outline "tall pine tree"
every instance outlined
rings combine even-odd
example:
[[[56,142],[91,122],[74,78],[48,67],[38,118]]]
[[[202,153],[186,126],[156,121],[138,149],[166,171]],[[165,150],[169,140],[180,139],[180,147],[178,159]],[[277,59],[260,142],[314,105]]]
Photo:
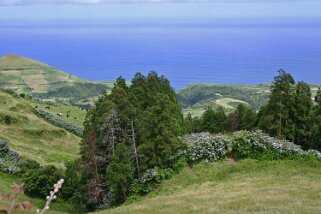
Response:
[[[295,82],[292,76],[283,70],[279,70],[279,75],[275,77],[271,87],[271,94],[267,106],[261,109],[263,112],[259,113],[260,117],[259,120],[259,127],[268,133],[281,139],[286,139],[294,141],[295,136],[295,123],[294,119],[295,109]]]

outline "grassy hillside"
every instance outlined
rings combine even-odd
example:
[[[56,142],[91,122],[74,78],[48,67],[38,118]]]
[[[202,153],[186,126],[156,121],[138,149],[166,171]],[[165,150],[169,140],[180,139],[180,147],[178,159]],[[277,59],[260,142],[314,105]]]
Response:
[[[0,138],[1,138],[9,142],[11,149],[17,152],[24,157],[35,160],[43,164],[53,164],[61,167],[65,161],[75,159],[78,155],[80,138],[79,138],[63,129],[54,126],[34,114],[33,106],[27,100],[13,96],[2,91],[0,91]]]
[[[111,87],[111,83],[106,82],[104,83],[99,83],[81,79],[34,60],[11,54],[0,58],[0,87],[14,90],[18,93],[26,93],[42,99],[49,99],[55,101],[72,101],[78,103],[93,103],[93,97],[97,97],[100,91]]]
[[[219,106],[223,106],[227,112],[233,111],[234,107],[240,103],[247,104],[252,108],[258,110],[262,105],[266,104],[268,97],[270,93],[268,84],[256,85],[251,85],[225,84],[193,84],[177,92],[177,96],[179,100],[182,104],[184,110],[184,114],[187,114],[189,112],[194,116],[200,116],[208,106],[215,108]]]
[[[300,161],[296,160],[280,161],[266,161],[244,160],[233,164],[226,162],[218,162],[211,164],[200,163],[192,168],[185,168],[182,172],[171,179],[164,182],[158,190],[145,197],[139,201],[110,210],[105,210],[97,213],[106,214],[126,213],[149,214],[163,213],[172,214],[185,213],[183,214],[196,213],[318,213],[321,209],[321,161]]]
[[[51,105],[44,103],[38,103],[30,102],[30,104],[34,107],[38,107],[38,108],[49,112],[53,114],[53,115],[57,115],[60,114],[62,119],[66,121],[74,124],[81,127],[83,126],[83,123],[85,119],[87,111],[81,108],[76,106],[68,105],[61,104]],[[45,108],[49,106],[51,107],[49,108]]]

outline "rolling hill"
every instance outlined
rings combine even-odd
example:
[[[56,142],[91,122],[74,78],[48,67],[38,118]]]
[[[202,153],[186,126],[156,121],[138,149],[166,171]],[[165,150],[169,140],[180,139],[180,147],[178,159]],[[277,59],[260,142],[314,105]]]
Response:
[[[266,104],[270,92],[268,84],[252,85],[224,84],[192,84],[181,90],[177,91],[177,97],[183,107],[183,114],[191,113],[193,117],[194,116],[200,116],[206,110],[208,106],[215,108],[222,106],[228,112],[233,111],[236,106],[241,103],[248,105],[253,109],[258,110],[261,106]]]

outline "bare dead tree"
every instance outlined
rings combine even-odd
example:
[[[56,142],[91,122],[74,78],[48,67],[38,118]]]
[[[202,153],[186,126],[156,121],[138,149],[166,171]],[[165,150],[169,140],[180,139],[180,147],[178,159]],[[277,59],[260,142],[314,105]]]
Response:
[[[96,136],[95,132],[92,131],[88,133],[86,142],[84,148],[85,146],[84,150],[85,154],[84,155],[86,160],[85,167],[86,170],[88,174],[88,177],[86,185],[87,187],[87,195],[88,203],[94,204],[98,204],[102,202],[104,197],[104,192],[103,185],[99,169],[103,162],[100,156],[98,155],[96,145]]]
[[[107,117],[105,118],[104,123],[101,128],[102,142],[102,143],[107,149],[107,151],[108,157],[112,157],[114,153],[116,144],[119,142],[124,135],[123,131],[120,126],[120,120],[118,117],[117,113],[113,108],[109,113]]]
[[[131,122],[131,132],[132,142],[132,146],[133,158],[135,162],[137,170],[137,174],[139,178],[140,175],[140,171],[139,162],[137,151],[136,142],[136,137],[134,127],[134,121],[132,117]]]

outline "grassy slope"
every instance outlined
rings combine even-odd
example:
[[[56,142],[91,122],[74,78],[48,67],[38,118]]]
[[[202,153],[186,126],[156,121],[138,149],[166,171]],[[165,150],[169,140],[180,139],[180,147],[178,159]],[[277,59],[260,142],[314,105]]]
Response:
[[[114,214],[119,213],[155,214],[158,213],[177,214],[181,213],[186,214],[193,213],[319,213],[321,209],[321,161],[266,161],[244,160],[232,165],[225,162],[219,162],[211,164],[199,164],[193,167],[193,169],[185,168],[182,172],[171,179],[163,183],[159,190],[145,197],[140,201],[134,203],[110,210],[105,210],[98,213]]]
[[[34,107],[38,106],[41,109],[49,112],[55,115],[62,113],[62,119],[66,121],[74,124],[78,126],[82,127],[86,116],[87,111],[75,106],[65,105],[50,105],[50,109],[46,109],[45,107],[49,105],[48,104],[42,103],[34,103],[30,102],[30,104]],[[67,117],[67,111],[69,111],[70,109],[69,117]]]
[[[37,117],[33,112],[33,108],[30,104],[30,102],[20,98],[15,98],[8,94],[0,91],[0,138],[10,141],[10,148],[16,151],[23,156],[37,161],[43,164],[53,164],[57,166],[62,166],[65,161],[77,158],[79,151],[79,146],[80,138],[79,138],[63,129],[56,127],[47,122],[41,118]],[[11,121],[9,125],[5,123],[5,118],[10,118]]]

